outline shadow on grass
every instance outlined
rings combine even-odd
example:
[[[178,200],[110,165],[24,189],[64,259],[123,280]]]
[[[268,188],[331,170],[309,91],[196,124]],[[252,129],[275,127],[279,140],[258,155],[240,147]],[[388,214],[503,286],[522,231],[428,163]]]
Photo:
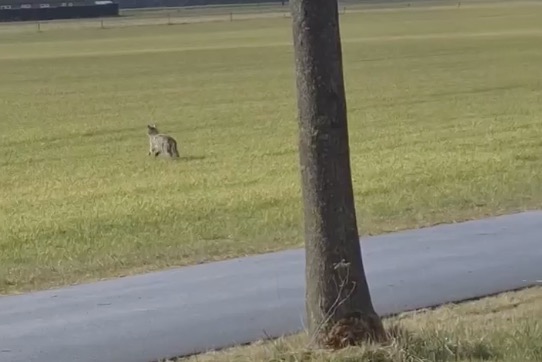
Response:
[[[171,157],[167,155],[160,155],[156,156],[148,155],[149,158],[158,160],[159,159],[166,161],[181,162],[190,162],[204,160],[206,159],[206,156],[200,155],[191,155],[183,156],[182,154],[177,158]]]
[[[193,161],[197,161],[206,159],[206,156],[198,155],[192,155],[190,156],[182,156],[178,159],[181,161],[185,161],[188,162]]]

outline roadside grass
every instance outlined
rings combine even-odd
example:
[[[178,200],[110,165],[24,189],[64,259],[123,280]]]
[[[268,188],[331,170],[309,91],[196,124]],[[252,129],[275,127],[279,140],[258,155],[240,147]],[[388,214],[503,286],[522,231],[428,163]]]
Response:
[[[281,338],[273,341],[261,341],[250,345],[231,348],[185,358],[179,358],[165,361],[186,362],[209,362],[213,361],[232,362],[354,362],[470,362],[478,361],[501,362],[515,362],[542,361],[542,287],[536,287],[469,302],[448,305],[431,310],[406,313],[385,320],[385,325],[394,336],[389,344],[380,346],[367,344],[333,352],[308,348],[308,338],[305,333]]]
[[[4,125],[0,141],[0,293],[19,292],[208,261],[302,246],[302,216],[298,170],[296,113],[290,19],[265,19],[226,23],[193,24],[180,27],[154,26],[98,30],[89,29],[0,34],[0,66],[4,69],[0,86],[0,117]],[[361,233],[367,235],[538,208],[542,205],[542,88],[541,5],[436,10],[400,10],[343,15],[342,28],[354,186]],[[151,121],[177,138],[183,158],[177,162],[147,158],[146,124]]]

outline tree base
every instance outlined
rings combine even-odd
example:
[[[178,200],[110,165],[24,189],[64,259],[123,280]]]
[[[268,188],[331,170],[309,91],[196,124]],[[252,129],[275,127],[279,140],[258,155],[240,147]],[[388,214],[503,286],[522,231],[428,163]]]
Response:
[[[380,343],[384,342],[388,339],[388,335],[385,330],[380,317],[376,314],[363,314],[358,312],[343,318],[333,324],[327,331],[323,331],[319,339],[321,347],[332,349],[341,349],[350,346],[354,346],[364,342],[373,342]]]

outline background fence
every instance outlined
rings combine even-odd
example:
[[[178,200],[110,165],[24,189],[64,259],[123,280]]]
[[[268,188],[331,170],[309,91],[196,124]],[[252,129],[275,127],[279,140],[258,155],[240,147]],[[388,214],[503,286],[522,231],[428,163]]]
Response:
[[[198,6],[193,6],[133,9],[120,9],[120,16],[112,18],[42,21],[30,23],[0,23],[0,33],[10,32],[49,31],[63,29],[90,28],[107,29],[112,28],[147,25],[151,26],[184,24],[205,22],[228,21],[228,22],[252,19],[277,17],[290,18],[290,10],[288,4],[282,5],[280,1],[274,2],[259,2],[248,4],[241,4]],[[345,14],[363,11],[375,11],[393,9],[424,7],[448,7],[471,6],[500,3],[504,5],[520,2],[538,3],[542,5],[542,1],[502,0],[389,0],[382,1],[354,0],[341,0],[340,5],[340,13]]]
[[[0,22],[17,21],[31,21],[59,19],[95,18],[117,16],[119,15],[119,4],[112,4],[81,6],[48,7],[40,8],[0,9]]]
[[[187,7],[206,6],[243,5],[274,4],[287,4],[287,1],[275,0],[117,0],[121,9],[151,8],[174,7]]]

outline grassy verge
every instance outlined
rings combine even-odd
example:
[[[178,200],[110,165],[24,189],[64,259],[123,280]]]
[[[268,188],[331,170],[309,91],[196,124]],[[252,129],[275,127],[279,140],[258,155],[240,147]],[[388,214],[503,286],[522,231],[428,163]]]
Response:
[[[28,290],[287,248],[302,246],[301,209],[297,151],[297,133],[290,21],[284,18],[241,22],[196,24],[179,27],[154,26],[99,30],[89,29],[0,34],[0,65],[3,70],[0,94],[4,130],[0,135],[0,293]],[[366,235],[503,213],[542,206],[542,182],[541,71],[542,7],[530,5],[463,9],[390,11],[344,15],[342,26],[354,185],[361,231]],[[151,120],[178,140],[183,159],[178,162],[148,159],[145,126]]]
[[[304,334],[282,338],[274,341],[260,342],[248,346],[238,347],[176,360],[176,362],[209,362],[213,361],[230,362],[283,362],[413,362],[457,362],[490,361],[515,362],[542,361],[542,288],[537,287],[465,303],[445,306],[429,311],[407,313],[384,321],[389,330],[400,330],[389,345],[383,346],[366,345],[347,349],[332,353],[324,350],[310,350],[306,348],[308,340]]]

